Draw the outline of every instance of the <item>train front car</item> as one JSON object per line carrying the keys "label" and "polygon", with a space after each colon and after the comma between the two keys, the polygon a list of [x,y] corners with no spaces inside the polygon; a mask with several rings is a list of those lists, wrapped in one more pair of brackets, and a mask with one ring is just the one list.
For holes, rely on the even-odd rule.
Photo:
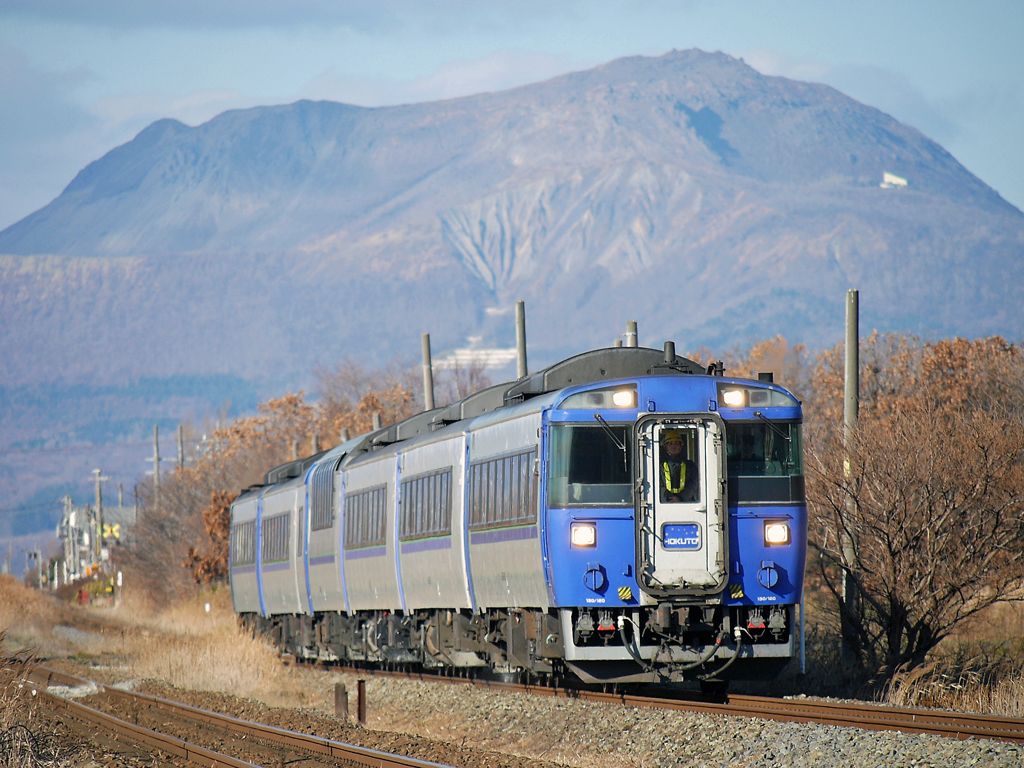
{"label": "train front car", "polygon": [[689,679],[708,681],[775,676],[795,653],[795,606],[800,601],[806,545],[806,522],[800,444],[801,406],[788,392],[767,383],[700,375],[677,364],[651,368],[651,375],[569,389],[545,416],[544,495],[550,602],[559,609],[566,666],[587,683],[676,682]]}

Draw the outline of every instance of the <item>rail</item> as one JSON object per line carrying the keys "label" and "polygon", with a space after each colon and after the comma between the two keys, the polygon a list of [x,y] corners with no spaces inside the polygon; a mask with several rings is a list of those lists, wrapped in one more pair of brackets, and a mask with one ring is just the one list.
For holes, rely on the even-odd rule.
{"label": "rail", "polygon": [[619,693],[608,693],[574,688],[538,686],[471,678],[451,677],[414,672],[383,671],[359,667],[341,667],[366,676],[391,676],[439,682],[462,683],[498,690],[518,691],[537,695],[618,704],[629,706],[757,718],[800,723],[812,723],[919,734],[929,734],[961,739],[982,738],[1024,744],[1024,719],[934,710],[889,707],[865,703],[837,702],[736,695],[729,695],[725,703],[690,699],[671,699]]}
{"label": "rail", "polygon": [[[126,691],[93,683],[101,693],[127,703],[157,709],[200,724],[217,726],[240,738],[247,739],[255,738],[284,749],[297,750],[348,765],[371,766],[375,768],[448,768],[437,763],[371,749],[236,718],[138,692]],[[195,764],[220,768],[246,768],[256,765],[125,721],[81,703],[49,693],[48,688],[54,685],[81,686],[93,682],[37,664],[25,671],[23,677],[49,705],[70,716],[93,724],[136,744],[161,751]]]}

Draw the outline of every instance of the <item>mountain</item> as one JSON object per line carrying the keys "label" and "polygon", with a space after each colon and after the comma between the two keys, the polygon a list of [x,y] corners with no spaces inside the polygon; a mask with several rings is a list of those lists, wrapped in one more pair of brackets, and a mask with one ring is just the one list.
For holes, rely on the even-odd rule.
{"label": "mountain", "polygon": [[[484,346],[511,346],[514,338],[510,311],[515,299],[526,299],[531,366],[593,346],[609,345],[629,318],[638,320],[644,345],[672,338],[681,351],[705,344],[721,348],[779,334],[815,346],[840,340],[845,289],[861,289],[862,327],[943,334],[1024,336],[1024,217],[927,136],[829,87],[766,76],[728,55],[689,50],[654,58],[634,57],[512,90],[438,102],[369,109],[324,101],[226,112],[197,127],[162,119],[82,170],[55,201],[0,233],[0,379],[11,386],[83,382],[98,386],[189,377],[240,377],[267,392],[308,382],[311,367],[350,357],[372,362],[417,358],[419,333],[431,331],[435,353],[466,345],[469,336]],[[885,173],[907,180],[905,186],[881,185]]]}
{"label": "mountain", "polygon": [[[19,287],[2,302],[5,322],[0,370],[19,381],[34,377],[206,373],[277,379],[276,365],[304,367],[345,354],[387,356],[414,349],[417,333],[430,330],[451,346],[470,335],[508,336],[486,318],[502,315],[516,298],[527,298],[540,349],[555,354],[610,340],[627,317],[642,320],[641,329],[682,344],[730,343],[778,332],[815,343],[835,338],[841,293],[860,286],[868,324],[938,333],[1019,333],[1018,304],[1024,236],[1023,216],[926,136],[828,87],[765,76],[728,55],[690,50],[655,58],[635,57],[509,91],[433,103],[371,109],[319,101],[227,112],[196,128],[162,119],[81,171],[55,201],[0,233],[4,285]],[[106,350],[125,350],[102,367],[55,352],[53,342],[69,334]],[[906,188],[881,189],[886,171],[907,179]]]}

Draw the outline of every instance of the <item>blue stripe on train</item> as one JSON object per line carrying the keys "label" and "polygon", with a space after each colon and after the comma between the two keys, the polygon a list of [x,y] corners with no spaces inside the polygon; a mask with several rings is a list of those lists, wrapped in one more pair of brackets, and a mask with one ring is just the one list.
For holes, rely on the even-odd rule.
{"label": "blue stripe on train", "polygon": [[351,560],[384,556],[386,553],[386,546],[381,546],[377,547],[371,547],[362,549],[347,551],[344,555],[345,560]]}
{"label": "blue stripe on train", "polygon": [[471,542],[473,545],[531,539],[538,538],[537,526],[531,526],[529,527],[500,529],[480,532],[471,534]]}
{"label": "blue stripe on train", "polygon": [[443,538],[429,539],[409,542],[401,544],[401,554],[407,554],[425,551],[451,549],[453,544],[450,536]]}

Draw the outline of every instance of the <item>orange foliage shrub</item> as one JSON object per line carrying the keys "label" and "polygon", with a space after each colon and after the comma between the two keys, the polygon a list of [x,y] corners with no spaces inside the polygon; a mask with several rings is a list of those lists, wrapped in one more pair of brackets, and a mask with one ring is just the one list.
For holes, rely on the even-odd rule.
{"label": "orange foliage shrub", "polygon": [[190,547],[184,567],[190,570],[196,583],[201,585],[213,582],[225,582],[228,576],[230,535],[230,506],[238,494],[221,491],[214,491],[209,505],[202,513],[206,533],[212,545],[207,553],[202,555],[194,547]]}

